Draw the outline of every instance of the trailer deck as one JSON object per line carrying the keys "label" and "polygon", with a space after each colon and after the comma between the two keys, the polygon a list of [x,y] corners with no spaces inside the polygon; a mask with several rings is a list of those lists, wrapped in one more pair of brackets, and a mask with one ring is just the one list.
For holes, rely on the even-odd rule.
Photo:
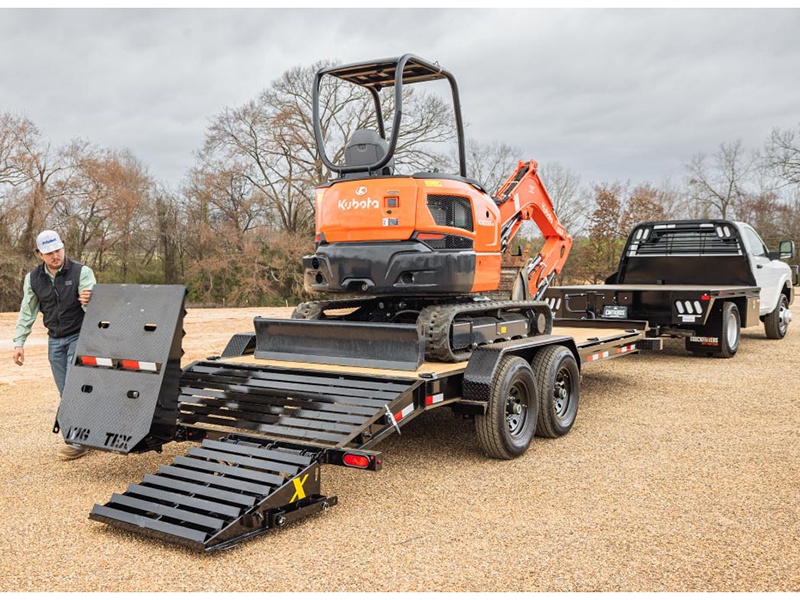
{"label": "trailer deck", "polygon": [[[201,444],[145,478],[91,510],[90,519],[205,551],[225,549],[243,540],[335,505],[338,499],[321,494],[320,466],[329,464],[376,471],[382,467],[381,455],[373,447],[426,411],[448,406],[456,413],[485,419],[500,403],[499,426],[502,431],[517,413],[507,408],[521,406],[512,388],[497,400],[497,375],[511,359],[528,369],[544,351],[557,349],[580,369],[587,364],[637,352],[648,345],[645,322],[561,320],[549,333],[478,346],[469,360],[456,363],[424,362],[413,369],[414,357],[402,362],[402,370],[363,365],[358,356],[351,365],[313,363],[294,360],[298,348],[286,346],[290,360],[258,358],[257,332],[234,335],[224,356],[197,361],[180,370],[184,289],[154,289],[150,286],[97,286],[86,319],[100,325],[82,331],[58,419],[66,441],[117,453],[156,450],[169,441],[197,441]],[[556,379],[537,382],[552,400]],[[401,343],[408,349],[419,344],[410,337]],[[580,378],[575,370],[572,384],[576,393]],[[532,395],[534,418],[540,401]],[[279,330],[286,321],[276,320]]]}

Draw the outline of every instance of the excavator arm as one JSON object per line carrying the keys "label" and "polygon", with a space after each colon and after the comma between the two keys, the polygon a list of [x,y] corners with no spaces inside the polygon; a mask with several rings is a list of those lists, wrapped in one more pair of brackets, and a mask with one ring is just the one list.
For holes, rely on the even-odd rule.
{"label": "excavator arm", "polygon": [[526,284],[527,293],[526,298],[537,300],[541,298],[553,278],[560,273],[568,257],[572,244],[572,239],[558,220],[554,210],[552,201],[537,173],[537,163],[533,161],[526,162],[520,161],[516,170],[498,190],[494,197],[500,211],[501,231],[501,250],[505,251],[511,241],[518,232],[524,221],[533,219],[544,237],[544,244],[536,257],[531,258],[523,268],[522,275]]}

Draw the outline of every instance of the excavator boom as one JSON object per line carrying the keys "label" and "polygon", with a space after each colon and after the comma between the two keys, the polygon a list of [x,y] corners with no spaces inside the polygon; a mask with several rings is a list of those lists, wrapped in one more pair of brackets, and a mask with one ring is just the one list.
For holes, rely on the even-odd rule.
{"label": "excavator boom", "polygon": [[499,206],[502,223],[501,230],[501,251],[506,251],[508,245],[518,232],[524,221],[533,220],[543,235],[544,243],[537,256],[528,261],[523,270],[523,276],[526,282],[527,298],[540,299],[552,279],[561,272],[570,252],[573,241],[557,218],[552,201],[537,173],[538,164],[534,161],[525,162],[520,161],[516,170],[497,191],[495,199]]}

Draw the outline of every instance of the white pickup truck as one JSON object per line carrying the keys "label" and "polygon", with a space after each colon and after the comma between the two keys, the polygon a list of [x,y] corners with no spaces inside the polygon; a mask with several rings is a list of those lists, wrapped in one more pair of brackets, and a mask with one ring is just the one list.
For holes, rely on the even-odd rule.
{"label": "white pickup truck", "polygon": [[605,285],[553,287],[546,292],[545,299],[559,318],[592,318],[645,320],[650,323],[650,337],[667,336],[686,338],[686,349],[697,354],[732,357],[738,349],[741,329],[763,321],[767,337],[779,340],[785,336],[792,318],[790,307],[794,298],[793,271],[784,261],[794,257],[794,241],[781,241],[778,252],[770,252],[754,229],[749,224],[725,220],[699,220],[646,222],[636,226],[629,235],[616,272],[606,279]]}

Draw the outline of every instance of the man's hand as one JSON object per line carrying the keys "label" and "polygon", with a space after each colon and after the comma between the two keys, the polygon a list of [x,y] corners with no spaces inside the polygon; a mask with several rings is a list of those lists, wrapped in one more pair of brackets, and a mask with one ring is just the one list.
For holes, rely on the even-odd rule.
{"label": "man's hand", "polygon": [[86,290],[80,291],[78,295],[79,300],[82,305],[86,306],[90,300],[92,291],[88,289]]}
{"label": "man's hand", "polygon": [[24,351],[23,347],[15,347],[13,354],[13,359],[16,365],[22,366],[24,362]]}

